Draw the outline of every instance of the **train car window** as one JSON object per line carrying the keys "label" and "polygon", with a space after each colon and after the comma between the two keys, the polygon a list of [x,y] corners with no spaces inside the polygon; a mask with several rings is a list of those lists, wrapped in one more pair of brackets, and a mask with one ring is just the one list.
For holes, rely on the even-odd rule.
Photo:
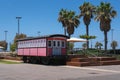
{"label": "train car window", "polygon": [[58,47],[60,47],[60,41],[58,41],[57,44]]}
{"label": "train car window", "polygon": [[51,47],[52,46],[52,42],[50,41],[48,41],[48,47]]}
{"label": "train car window", "polygon": [[56,41],[53,41],[53,45],[55,48],[56,44]]}
{"label": "train car window", "polygon": [[45,43],[45,38],[44,41]]}
{"label": "train car window", "polygon": [[65,47],[65,43],[66,42],[62,41],[62,47]]}
{"label": "train car window", "polygon": [[41,44],[43,41],[43,39],[41,39]]}

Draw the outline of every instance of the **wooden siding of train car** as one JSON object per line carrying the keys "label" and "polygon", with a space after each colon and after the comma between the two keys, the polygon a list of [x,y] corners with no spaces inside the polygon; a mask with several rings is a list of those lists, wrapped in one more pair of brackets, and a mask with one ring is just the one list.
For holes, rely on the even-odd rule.
{"label": "wooden siding of train car", "polygon": [[[28,46],[30,47],[27,46],[19,48],[18,46],[18,55],[25,56],[46,56],[46,45],[43,47],[38,46],[40,47],[34,47],[34,46],[32,47]],[[28,41],[30,41],[29,39]],[[39,40],[40,40],[40,39],[39,38]],[[31,41],[32,41],[32,40],[31,39]],[[19,42],[20,42],[20,41],[19,40]],[[45,40],[45,42],[46,42],[46,41]],[[19,44],[18,43],[18,45],[19,45]],[[37,44],[36,43],[36,45],[37,45]]]}
{"label": "wooden siding of train car", "polygon": [[[48,38],[47,41],[59,40],[64,42],[64,47],[61,47],[61,55],[66,55],[66,38],[61,37],[57,38],[53,37],[55,38]],[[53,55],[53,48],[52,47],[48,47],[48,43],[47,45],[47,55],[49,56]]]}

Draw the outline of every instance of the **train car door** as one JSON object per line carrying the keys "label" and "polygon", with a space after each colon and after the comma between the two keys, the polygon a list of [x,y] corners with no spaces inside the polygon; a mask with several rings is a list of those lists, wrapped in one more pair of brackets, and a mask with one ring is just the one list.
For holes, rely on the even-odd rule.
{"label": "train car door", "polygon": [[59,40],[53,40],[53,55],[61,55],[61,41]]}

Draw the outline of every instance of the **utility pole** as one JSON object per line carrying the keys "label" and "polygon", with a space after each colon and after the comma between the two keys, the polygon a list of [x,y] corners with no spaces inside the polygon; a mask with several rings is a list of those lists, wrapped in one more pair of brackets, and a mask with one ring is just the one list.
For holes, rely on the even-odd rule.
{"label": "utility pole", "polygon": [[7,43],[7,32],[9,31],[4,31],[5,33],[5,40]]}
{"label": "utility pole", "polygon": [[16,17],[16,18],[18,21],[18,36],[20,33],[20,19],[23,17]]}

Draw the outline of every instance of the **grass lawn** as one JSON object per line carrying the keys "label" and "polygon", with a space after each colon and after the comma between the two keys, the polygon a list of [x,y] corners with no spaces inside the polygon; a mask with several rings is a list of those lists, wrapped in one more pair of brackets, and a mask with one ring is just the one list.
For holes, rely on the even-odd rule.
{"label": "grass lawn", "polygon": [[4,64],[20,64],[20,62],[17,62],[8,60],[0,59],[0,65],[1,63]]}

